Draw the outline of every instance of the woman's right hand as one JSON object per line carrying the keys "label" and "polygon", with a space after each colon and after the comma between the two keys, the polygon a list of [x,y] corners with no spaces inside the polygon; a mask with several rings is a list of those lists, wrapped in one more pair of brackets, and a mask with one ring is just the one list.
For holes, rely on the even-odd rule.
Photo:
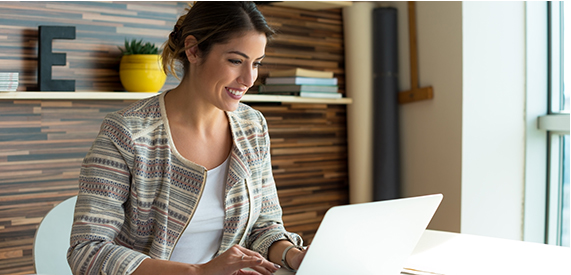
{"label": "woman's right hand", "polygon": [[[270,275],[275,272],[281,267],[267,260],[258,253],[238,245],[234,245],[222,254],[207,263],[198,266],[199,274],[218,275],[257,275],[261,274],[266,275]],[[249,268],[253,270],[241,270],[245,268]]]}
{"label": "woman's right hand", "polygon": [[[131,275],[173,275],[175,274],[186,275],[270,275],[278,270],[280,267],[265,259],[258,253],[245,248],[238,245],[234,245],[222,254],[208,262],[204,264],[189,264],[171,261],[147,258],[139,266]],[[251,270],[241,270],[248,267]]]}

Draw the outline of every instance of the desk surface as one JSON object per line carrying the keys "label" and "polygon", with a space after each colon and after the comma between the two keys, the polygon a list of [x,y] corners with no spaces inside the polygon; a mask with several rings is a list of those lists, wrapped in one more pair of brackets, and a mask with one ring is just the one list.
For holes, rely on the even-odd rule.
{"label": "desk surface", "polygon": [[556,275],[571,274],[571,248],[527,242],[439,231],[426,230],[409,259],[405,267],[427,271],[437,274],[452,275],[470,275],[475,274],[498,275],[515,274],[522,275],[526,274],[533,275]]}
{"label": "desk surface", "polygon": [[[408,268],[424,272],[411,272],[411,274],[434,275],[534,275],[571,275],[571,248],[548,245],[519,241],[439,231],[426,230],[405,266],[405,272]],[[278,275],[290,275],[295,274],[282,269],[274,274]]]}

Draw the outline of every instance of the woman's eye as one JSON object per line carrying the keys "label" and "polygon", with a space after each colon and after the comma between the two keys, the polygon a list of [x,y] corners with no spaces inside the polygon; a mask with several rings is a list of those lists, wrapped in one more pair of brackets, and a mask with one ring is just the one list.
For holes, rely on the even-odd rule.
{"label": "woman's eye", "polygon": [[242,61],[240,60],[233,59],[229,59],[229,62],[233,64],[238,65],[242,63]]}
{"label": "woman's eye", "polygon": [[258,68],[259,67],[264,65],[260,62],[254,62],[254,68]]}

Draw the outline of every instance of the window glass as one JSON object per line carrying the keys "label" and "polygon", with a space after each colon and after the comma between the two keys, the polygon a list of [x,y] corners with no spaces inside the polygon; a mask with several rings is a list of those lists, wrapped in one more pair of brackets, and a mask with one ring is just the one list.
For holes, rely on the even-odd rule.
{"label": "window glass", "polygon": [[[562,160],[563,164],[562,169],[562,214],[561,245],[569,247],[570,245],[570,234],[571,220],[570,203],[571,199],[570,190],[570,135],[565,135],[563,139],[563,152]],[[571,30],[569,20],[565,21],[563,14],[570,14],[571,10],[571,5],[565,5],[561,1],[561,13],[560,18],[562,25],[561,39],[563,42],[561,45],[561,52],[563,63],[561,67],[563,78],[561,90],[563,95],[563,101],[562,112],[569,113],[570,109],[570,98],[569,89],[566,89],[565,83],[569,83],[569,70],[565,71],[564,65],[569,63],[569,55],[564,54],[565,45],[569,45],[569,30]]]}
{"label": "window glass", "polygon": [[570,148],[569,144],[570,140],[570,135],[565,135],[563,139],[563,156],[562,160],[563,164],[562,170],[562,200],[561,223],[561,228],[560,245],[570,247],[570,233],[571,221],[570,202],[571,198],[570,191],[570,163],[569,158],[570,152]]}
{"label": "window glass", "polygon": [[[564,68],[564,64],[570,64],[569,62],[570,60],[569,55],[564,55],[564,49],[563,45],[569,45],[569,39],[570,35],[568,34],[571,29],[570,25],[569,20],[565,21],[563,14],[571,14],[571,5],[565,5],[561,1],[562,10],[564,11],[561,15],[561,20],[563,24],[560,24],[563,26],[562,37],[563,44],[561,46],[561,53],[564,61],[561,67],[563,74],[564,78],[562,87],[563,93],[562,93],[564,98],[563,101],[562,112],[570,113],[570,94],[569,89],[565,89],[565,83],[569,83],[569,70],[565,71]],[[569,151],[569,147],[567,147],[567,154]],[[566,168],[569,169],[569,167]]]}

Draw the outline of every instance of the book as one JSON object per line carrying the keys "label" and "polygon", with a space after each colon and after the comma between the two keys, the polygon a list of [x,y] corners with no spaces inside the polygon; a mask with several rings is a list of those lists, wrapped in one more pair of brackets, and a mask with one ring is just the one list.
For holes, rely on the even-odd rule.
{"label": "book", "polygon": [[269,77],[265,79],[265,84],[285,84],[306,85],[337,85],[337,78],[319,78],[299,77]]}
{"label": "book", "polygon": [[0,76],[4,76],[17,75],[20,73],[16,72],[0,72]]}
{"label": "book", "polygon": [[11,72],[7,73],[3,72],[0,72],[0,82],[18,82],[19,77],[19,73],[15,72]]}
{"label": "book", "polygon": [[253,92],[252,94],[262,95],[283,96],[297,96],[302,97],[321,98],[341,98],[343,97],[341,93],[318,92],[281,92],[263,93]]}
{"label": "book", "polygon": [[18,87],[18,82],[8,82],[6,83],[0,82],[0,91],[16,91]]}
{"label": "book", "polygon": [[0,91],[8,91],[8,92],[17,90],[19,82],[19,73],[17,72],[0,72]]}
{"label": "book", "polygon": [[333,72],[313,70],[300,68],[295,68],[293,69],[284,70],[270,71],[269,73],[269,77],[303,77],[324,78],[333,78]]}
{"label": "book", "polygon": [[338,85],[293,85],[260,85],[259,90],[260,93],[265,93],[286,92],[321,92],[338,93]]}
{"label": "book", "polygon": [[342,98],[342,94],[340,93],[333,93],[315,92],[300,92],[299,95],[301,97],[321,98]]}
{"label": "book", "polygon": [[299,92],[277,92],[267,93],[253,92],[249,91],[248,93],[254,95],[261,95],[282,96],[282,95],[287,96],[299,96]]}

